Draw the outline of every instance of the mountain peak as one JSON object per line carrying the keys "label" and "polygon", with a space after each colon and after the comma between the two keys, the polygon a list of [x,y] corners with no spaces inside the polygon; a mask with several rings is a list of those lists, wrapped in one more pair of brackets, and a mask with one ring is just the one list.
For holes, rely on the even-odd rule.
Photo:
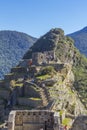
{"label": "mountain peak", "polygon": [[87,26],[85,27],[80,31],[82,31],[87,32]]}
{"label": "mountain peak", "polygon": [[[64,31],[62,29],[58,28],[53,28],[55,29],[52,29],[46,33],[46,34],[39,38],[36,42],[24,56],[23,58],[26,59],[27,58],[31,58],[32,57],[32,53],[37,52],[39,52],[52,51],[59,47],[60,46],[60,48],[61,48],[65,49],[63,48],[65,46],[67,46],[63,44],[71,42],[71,45],[73,41],[69,38],[68,38],[64,35]],[[61,46],[63,46],[62,48]]]}
{"label": "mountain peak", "polygon": [[[58,28],[53,28],[55,29],[52,29],[46,33],[46,34],[39,38],[36,42],[30,49],[31,50],[34,52],[39,52],[50,51],[54,49],[56,45],[56,44],[58,41],[60,36],[64,37],[64,31],[62,29]],[[32,52],[28,51],[27,55],[28,53],[28,58],[32,56],[31,55],[30,53]],[[24,58],[27,58],[25,53]]]}
{"label": "mountain peak", "polygon": [[48,32],[51,32],[57,34],[63,34],[64,36],[64,31],[60,28],[53,28]]}

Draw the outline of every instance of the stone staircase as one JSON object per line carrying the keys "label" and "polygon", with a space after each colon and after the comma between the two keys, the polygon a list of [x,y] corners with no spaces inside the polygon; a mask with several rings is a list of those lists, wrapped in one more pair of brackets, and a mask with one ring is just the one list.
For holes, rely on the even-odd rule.
{"label": "stone staircase", "polygon": [[50,98],[48,93],[46,89],[47,88],[40,88],[40,97],[42,98],[43,106],[46,107],[49,103]]}
{"label": "stone staircase", "polygon": [[[26,83],[33,85],[34,87],[39,89],[39,93],[42,100],[42,101],[41,105],[43,105],[43,108],[44,107],[48,106],[48,105],[50,101],[50,95],[46,87],[42,87],[37,84],[39,83],[33,83],[27,80],[26,79]],[[41,107],[42,107],[42,106],[41,106]]]}

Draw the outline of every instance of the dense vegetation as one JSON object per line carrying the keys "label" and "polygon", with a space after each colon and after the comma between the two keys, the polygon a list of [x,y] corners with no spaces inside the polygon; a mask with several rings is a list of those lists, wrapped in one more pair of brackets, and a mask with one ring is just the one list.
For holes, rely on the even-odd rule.
{"label": "dense vegetation", "polygon": [[81,101],[85,106],[87,109],[87,60],[85,56],[81,56],[79,54],[78,58],[80,56],[80,61],[78,65],[77,66],[73,66],[73,70],[75,77],[75,79],[74,86],[77,91]]}
{"label": "dense vegetation", "polygon": [[87,27],[83,28],[82,30],[75,32],[71,34],[68,35],[73,38],[75,42],[75,46],[79,49],[81,53],[87,56]]}
{"label": "dense vegetation", "polygon": [[13,66],[17,65],[20,59],[22,58],[25,53],[29,48],[36,40],[36,38],[34,38],[24,33],[22,33],[14,31],[0,31],[0,78],[2,78],[4,74],[8,73]]}

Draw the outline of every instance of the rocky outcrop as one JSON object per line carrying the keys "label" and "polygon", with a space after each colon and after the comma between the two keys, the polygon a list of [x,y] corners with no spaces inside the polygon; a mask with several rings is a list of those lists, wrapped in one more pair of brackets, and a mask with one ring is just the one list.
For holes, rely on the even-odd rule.
{"label": "rocky outcrop", "polygon": [[87,116],[78,116],[75,120],[72,126],[72,129],[70,130],[87,130]]}

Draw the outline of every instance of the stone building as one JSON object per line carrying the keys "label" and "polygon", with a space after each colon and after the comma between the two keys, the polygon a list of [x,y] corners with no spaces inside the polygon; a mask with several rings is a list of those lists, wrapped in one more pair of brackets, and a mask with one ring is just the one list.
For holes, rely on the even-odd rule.
{"label": "stone building", "polygon": [[44,60],[45,58],[44,54],[40,52],[35,52],[37,53],[33,53],[32,56],[32,60],[33,64],[36,64],[37,65],[42,63],[43,62],[43,58]]}
{"label": "stone building", "polygon": [[46,110],[19,110],[15,111],[11,111],[9,115],[8,124],[8,130],[53,130],[55,129],[54,116],[54,112]]}
{"label": "stone building", "polygon": [[36,52],[32,54],[32,60],[33,64],[37,64],[36,65],[44,63],[49,63],[47,62],[51,61],[55,59],[55,52],[53,51],[44,51],[43,53],[41,52]]}

